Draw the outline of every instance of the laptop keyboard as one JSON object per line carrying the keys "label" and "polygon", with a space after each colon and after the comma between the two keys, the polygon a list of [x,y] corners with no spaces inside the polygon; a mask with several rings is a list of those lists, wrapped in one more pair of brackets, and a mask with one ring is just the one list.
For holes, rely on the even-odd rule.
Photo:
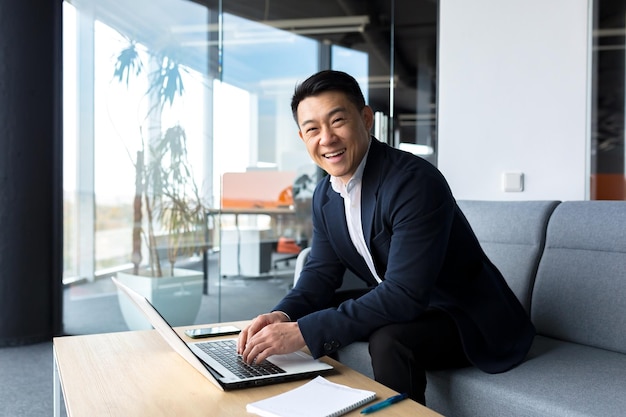
{"label": "laptop keyboard", "polygon": [[259,364],[254,363],[250,365],[244,362],[241,356],[236,353],[236,340],[232,340],[215,341],[204,343],[198,343],[195,345],[212,357],[234,374],[242,378],[247,378],[259,376],[264,376],[276,374],[285,373],[283,369],[266,360]]}

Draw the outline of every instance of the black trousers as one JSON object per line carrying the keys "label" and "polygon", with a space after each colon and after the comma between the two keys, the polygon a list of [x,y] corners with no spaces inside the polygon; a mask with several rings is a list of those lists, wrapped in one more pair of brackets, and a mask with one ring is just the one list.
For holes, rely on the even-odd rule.
{"label": "black trousers", "polygon": [[[440,310],[430,309],[425,312],[414,322],[394,324],[388,325],[380,328],[369,336],[369,348],[375,380],[400,393],[407,393],[411,399],[425,405],[426,370],[439,370],[464,367],[471,365],[464,352],[458,330],[455,323],[448,314]],[[333,301],[335,305],[349,298],[356,298],[367,291],[360,290],[338,293]]]}
{"label": "black trousers", "polygon": [[380,328],[369,336],[369,348],[375,379],[379,382],[399,392],[408,394],[411,399],[425,405],[426,370],[437,370],[466,367],[470,364],[464,352],[458,330],[454,322],[447,313],[437,310],[428,310],[415,322],[388,325]]}

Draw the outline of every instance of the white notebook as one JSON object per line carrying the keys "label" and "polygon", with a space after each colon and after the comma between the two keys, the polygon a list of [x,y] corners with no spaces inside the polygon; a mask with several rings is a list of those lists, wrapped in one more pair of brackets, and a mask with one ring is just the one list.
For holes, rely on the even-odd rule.
{"label": "white notebook", "polygon": [[319,376],[299,387],[278,395],[262,400],[248,404],[246,409],[249,413],[253,413],[263,417],[329,417],[340,416],[365,404],[372,401],[376,398],[376,393],[372,391],[357,389],[331,382]]}

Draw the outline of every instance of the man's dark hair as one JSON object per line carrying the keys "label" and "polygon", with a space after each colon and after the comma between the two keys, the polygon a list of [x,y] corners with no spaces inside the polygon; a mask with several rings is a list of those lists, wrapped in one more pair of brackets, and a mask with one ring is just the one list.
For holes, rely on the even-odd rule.
{"label": "man's dark hair", "polygon": [[306,98],[318,95],[324,92],[331,91],[336,91],[344,93],[347,97],[356,107],[360,112],[365,106],[365,101],[361,90],[356,80],[351,76],[345,72],[330,70],[324,70],[315,74],[296,86],[291,103],[291,107],[294,120],[298,123],[297,116],[297,109],[300,102]]}

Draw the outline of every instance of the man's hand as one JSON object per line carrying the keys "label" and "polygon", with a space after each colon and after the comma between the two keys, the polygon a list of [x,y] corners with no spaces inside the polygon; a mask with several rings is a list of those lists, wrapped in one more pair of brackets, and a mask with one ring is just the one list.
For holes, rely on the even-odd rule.
{"label": "man's hand", "polygon": [[275,311],[275,312],[259,315],[246,327],[241,331],[238,340],[238,347],[237,345],[238,354],[243,354],[249,339],[262,329],[270,324],[284,322],[288,321],[287,316],[281,312]]}
{"label": "man's hand", "polygon": [[243,329],[238,338],[238,353],[242,355],[243,359],[246,363],[261,362],[271,355],[291,353],[300,349],[306,345],[303,337],[296,322],[287,322],[287,318],[282,312],[274,312],[257,316],[250,325]]}

